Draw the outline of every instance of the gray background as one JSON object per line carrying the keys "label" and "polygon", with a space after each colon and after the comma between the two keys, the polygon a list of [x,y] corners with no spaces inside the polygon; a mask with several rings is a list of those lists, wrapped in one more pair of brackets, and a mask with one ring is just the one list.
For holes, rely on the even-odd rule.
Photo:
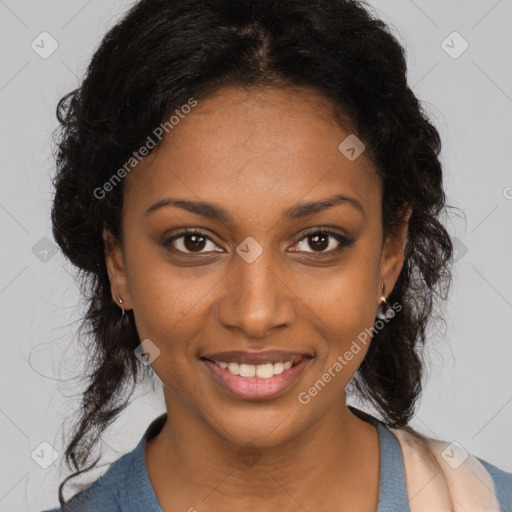
{"label": "gray background", "polygon": [[[409,80],[444,139],[442,158],[449,202],[465,211],[465,217],[454,217],[448,224],[458,249],[454,288],[446,309],[447,331],[433,334],[428,353],[429,377],[413,426],[441,440],[459,442],[467,451],[484,458],[506,470],[512,471],[512,270],[512,169],[512,72],[509,56],[512,45],[512,1],[387,0],[373,3],[375,12],[391,26],[408,53]],[[0,107],[1,123],[0,152],[2,180],[0,195],[0,222],[2,237],[2,262],[0,273],[1,346],[0,457],[0,511],[36,511],[57,505],[57,485],[67,473],[61,463],[63,448],[62,435],[69,432],[84,384],[77,379],[84,359],[72,337],[77,326],[79,298],[71,269],[53,249],[49,217],[52,192],[50,180],[53,170],[51,131],[57,126],[55,107],[59,97],[75,87],[104,31],[122,15],[131,1],[0,0]],[[103,462],[108,464],[134,447],[151,420],[165,410],[161,391],[152,396],[147,389],[139,389],[131,406],[104,435]],[[30,45],[45,30],[59,43],[55,52],[44,60]],[[50,443],[59,455],[46,470],[35,461],[49,458],[52,450],[41,442]],[[457,31],[470,47],[455,58],[465,44],[453,31]],[[105,471],[106,464],[86,480]],[[51,48],[49,39],[45,39],[45,50]]]}

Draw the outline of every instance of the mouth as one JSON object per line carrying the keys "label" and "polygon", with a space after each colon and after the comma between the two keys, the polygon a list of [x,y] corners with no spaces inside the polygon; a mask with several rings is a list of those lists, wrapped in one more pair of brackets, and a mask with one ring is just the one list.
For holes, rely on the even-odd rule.
{"label": "mouth", "polygon": [[277,397],[287,391],[299,378],[313,357],[308,354],[292,352],[275,351],[256,352],[233,351],[207,355],[200,358],[213,380],[232,395],[247,400],[263,400]]}

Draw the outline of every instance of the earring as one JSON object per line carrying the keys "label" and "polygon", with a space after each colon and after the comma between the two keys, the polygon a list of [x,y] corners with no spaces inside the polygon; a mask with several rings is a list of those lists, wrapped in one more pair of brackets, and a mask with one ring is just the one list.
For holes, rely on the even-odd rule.
{"label": "earring", "polygon": [[380,302],[377,311],[377,317],[382,320],[386,320],[395,317],[395,311],[391,307],[387,301],[385,297],[385,287],[383,282],[381,287],[382,291],[382,295],[380,298]]}
{"label": "earring", "polygon": [[[124,302],[121,296],[118,293],[117,297],[120,305],[122,305]],[[124,319],[125,311],[123,307],[121,307],[122,311],[122,320]]]}

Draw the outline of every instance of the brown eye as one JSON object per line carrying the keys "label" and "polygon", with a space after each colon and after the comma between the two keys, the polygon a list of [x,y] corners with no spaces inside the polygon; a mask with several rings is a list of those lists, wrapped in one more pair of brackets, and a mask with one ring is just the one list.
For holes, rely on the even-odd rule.
{"label": "brown eye", "polygon": [[188,254],[201,254],[204,252],[211,252],[203,250],[207,247],[209,242],[212,245],[211,250],[215,251],[216,245],[210,237],[206,234],[196,230],[188,230],[177,234],[169,238],[164,241],[164,246],[173,252]]}
{"label": "brown eye", "polygon": [[316,252],[316,250],[322,251],[326,249],[329,245],[329,235],[327,235],[323,233],[319,234],[313,235],[308,236],[309,247],[314,248]]}
{"label": "brown eye", "polygon": [[183,237],[183,245],[187,250],[191,252],[200,251],[205,248],[206,242],[206,238],[199,235],[188,234]]}
{"label": "brown eye", "polygon": [[[304,252],[324,254],[330,254],[339,252],[345,247],[347,247],[353,244],[354,240],[332,231],[316,229],[318,230],[307,233],[297,244],[302,249],[298,252]],[[311,251],[303,250],[308,247],[312,249]]]}

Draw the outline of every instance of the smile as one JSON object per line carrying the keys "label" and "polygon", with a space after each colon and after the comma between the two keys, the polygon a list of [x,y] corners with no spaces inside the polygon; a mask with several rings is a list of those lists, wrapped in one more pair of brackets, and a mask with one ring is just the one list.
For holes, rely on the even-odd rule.
{"label": "smile", "polygon": [[213,361],[219,366],[224,369],[227,369],[232,375],[239,375],[246,378],[255,377],[266,379],[282,373],[286,370],[290,369],[293,365],[292,361],[274,363],[267,363],[258,365],[246,364],[240,364],[236,362],[219,362]]}
{"label": "smile", "polygon": [[[274,398],[283,394],[297,382],[309,363],[312,359],[310,355],[272,351],[274,352],[260,353],[233,352],[200,358],[207,369],[209,375],[222,389],[239,398],[246,400],[264,400]],[[271,362],[273,358],[276,362]]]}

